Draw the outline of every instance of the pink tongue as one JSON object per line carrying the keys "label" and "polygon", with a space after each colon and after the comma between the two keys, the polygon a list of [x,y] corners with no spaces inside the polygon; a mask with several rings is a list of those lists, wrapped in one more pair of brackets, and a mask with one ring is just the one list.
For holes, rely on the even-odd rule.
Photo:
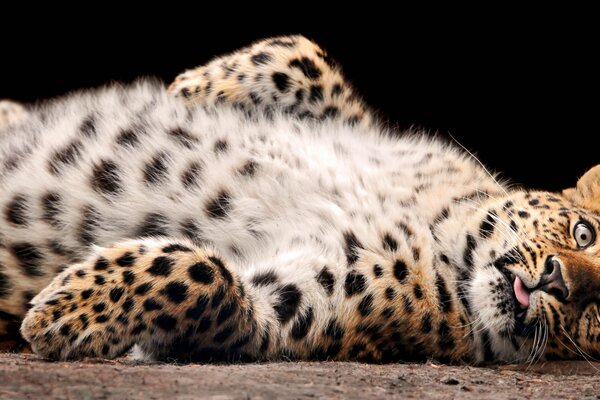
{"label": "pink tongue", "polygon": [[529,307],[529,293],[519,277],[515,277],[514,287],[514,291],[517,299],[520,304],[525,307]]}

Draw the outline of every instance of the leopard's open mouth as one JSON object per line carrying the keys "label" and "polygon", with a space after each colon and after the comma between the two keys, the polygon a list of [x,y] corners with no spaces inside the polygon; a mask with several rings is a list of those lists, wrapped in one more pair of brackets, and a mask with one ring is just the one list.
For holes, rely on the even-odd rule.
{"label": "leopard's open mouth", "polygon": [[526,322],[530,304],[531,289],[527,287],[519,276],[506,268],[506,265],[500,265],[496,262],[496,266],[504,276],[510,289],[510,294],[513,304],[513,317],[515,322],[514,333],[523,336],[528,336],[532,333],[536,320],[531,320]]}

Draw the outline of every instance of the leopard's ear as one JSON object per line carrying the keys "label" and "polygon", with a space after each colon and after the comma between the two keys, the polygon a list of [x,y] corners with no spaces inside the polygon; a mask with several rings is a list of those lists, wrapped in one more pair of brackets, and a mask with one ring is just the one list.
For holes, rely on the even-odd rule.
{"label": "leopard's ear", "polygon": [[570,188],[563,191],[564,196],[583,208],[589,209],[600,213],[600,165],[596,165],[589,170],[579,179],[575,188]]}

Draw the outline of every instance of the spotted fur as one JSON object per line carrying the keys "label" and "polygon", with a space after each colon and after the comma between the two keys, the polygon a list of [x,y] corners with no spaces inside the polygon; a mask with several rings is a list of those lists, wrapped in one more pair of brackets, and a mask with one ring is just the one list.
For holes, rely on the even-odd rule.
{"label": "spotted fur", "polygon": [[[20,332],[37,353],[52,359],[74,359],[86,356],[117,357],[137,344],[138,354],[161,360],[200,361],[222,360],[327,359],[377,362],[434,358],[450,362],[520,361],[600,355],[600,319],[598,311],[600,288],[599,244],[579,245],[573,233],[582,221],[593,231],[600,229],[598,169],[593,170],[565,195],[508,188],[495,180],[468,155],[444,143],[414,134],[401,135],[379,127],[320,48],[301,36],[269,39],[180,76],[168,92],[154,82],[73,95],[32,111],[22,124],[9,129],[0,142],[0,331],[4,338],[14,337],[25,314]],[[514,295],[517,278],[528,294],[529,306],[524,310]]]}

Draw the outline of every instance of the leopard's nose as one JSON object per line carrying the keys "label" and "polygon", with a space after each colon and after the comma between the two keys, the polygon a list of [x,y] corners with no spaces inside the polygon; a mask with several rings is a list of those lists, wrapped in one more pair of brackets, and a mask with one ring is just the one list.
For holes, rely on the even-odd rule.
{"label": "leopard's nose", "polygon": [[546,260],[544,270],[539,283],[534,290],[540,290],[552,295],[561,301],[565,301],[569,295],[569,291],[564,281],[562,270],[562,264],[559,258],[550,255]]}

